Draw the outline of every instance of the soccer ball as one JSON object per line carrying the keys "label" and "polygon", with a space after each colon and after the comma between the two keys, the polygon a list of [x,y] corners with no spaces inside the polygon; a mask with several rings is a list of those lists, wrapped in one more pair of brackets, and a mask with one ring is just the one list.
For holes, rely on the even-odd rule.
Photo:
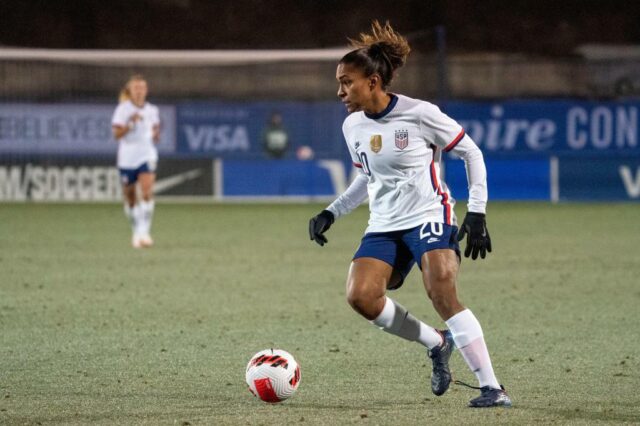
{"label": "soccer ball", "polygon": [[298,387],[301,379],[300,367],[291,354],[283,350],[273,349],[268,349],[259,352],[252,357],[247,366],[246,373],[246,381],[252,394],[265,402],[274,403],[281,402],[291,397]]}

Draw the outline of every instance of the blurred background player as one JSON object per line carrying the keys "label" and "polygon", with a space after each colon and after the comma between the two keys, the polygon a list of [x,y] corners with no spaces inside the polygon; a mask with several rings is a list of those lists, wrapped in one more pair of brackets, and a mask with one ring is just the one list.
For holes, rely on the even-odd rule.
{"label": "blurred background player", "polygon": [[[117,158],[117,162],[123,186],[124,203],[124,211],[132,226],[132,244],[133,248],[151,247],[153,243],[150,232],[154,210],[153,187],[156,176],[155,172],[158,159],[158,154],[155,145],[159,140],[160,134],[159,109],[146,101],[148,90],[147,82],[142,75],[132,75],[120,93],[119,103],[113,115],[112,122],[112,131],[115,138],[119,143]],[[138,186],[140,190],[141,199],[138,203]]]}
{"label": "blurred background player", "polygon": [[284,157],[289,145],[289,140],[288,133],[283,124],[282,115],[278,112],[274,112],[270,115],[266,126],[262,133],[263,144],[265,152],[269,158],[280,159]]}
{"label": "blurred background player", "polygon": [[[495,377],[481,326],[472,312],[461,304],[457,298],[456,281],[460,260],[458,241],[467,235],[466,257],[484,258],[492,246],[485,222],[487,196],[486,171],[482,153],[458,123],[443,113],[433,104],[386,91],[396,70],[404,64],[411,49],[406,39],[394,31],[388,22],[384,27],[374,20],[370,34],[360,34],[360,40],[352,40],[353,50],[340,60],[336,74],[339,84],[338,95],[350,114],[344,121],[343,132],[353,163],[361,172],[346,191],[318,215],[311,219],[309,226],[310,238],[322,246],[328,241],[323,234],[337,218],[350,212],[368,197],[370,209],[369,225],[351,264],[347,281],[347,299],[352,308],[381,329],[411,341],[416,341],[426,346],[433,365],[431,384],[433,393],[440,396],[448,389],[451,379],[448,363],[455,344],[478,379],[481,395],[469,402],[470,407],[511,406],[510,399]],[[448,326],[448,330],[439,331],[423,323],[385,294],[387,289],[392,290],[400,287],[415,262],[420,267],[425,288],[435,309]],[[443,152],[453,151],[465,161],[469,187],[468,211],[459,234],[453,207],[454,201],[440,175],[439,163]]]}

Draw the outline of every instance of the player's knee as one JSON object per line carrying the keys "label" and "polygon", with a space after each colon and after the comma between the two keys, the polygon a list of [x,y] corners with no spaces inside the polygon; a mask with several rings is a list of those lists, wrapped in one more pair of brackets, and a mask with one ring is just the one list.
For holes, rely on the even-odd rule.
{"label": "player's knee", "polygon": [[457,271],[453,267],[442,266],[429,271],[431,281],[434,285],[436,287],[445,285],[449,285],[455,282],[456,276]]}
{"label": "player's knee", "polygon": [[347,296],[347,301],[349,305],[353,308],[357,310],[366,306],[367,304],[367,298],[366,293],[356,288],[353,288],[348,291]]}
{"label": "player's knee", "polygon": [[374,318],[378,313],[373,311],[375,307],[375,299],[367,290],[357,286],[351,286],[347,294],[347,302],[354,310],[364,316],[365,318],[370,319]]}

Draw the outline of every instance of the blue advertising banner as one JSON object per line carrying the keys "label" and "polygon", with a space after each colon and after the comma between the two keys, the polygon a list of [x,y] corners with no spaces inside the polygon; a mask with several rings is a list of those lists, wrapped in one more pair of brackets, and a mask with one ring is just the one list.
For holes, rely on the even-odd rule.
{"label": "blue advertising banner", "polygon": [[327,158],[341,158],[346,155],[341,128],[346,112],[343,105],[337,102],[265,102],[243,103],[217,102],[180,103],[177,107],[177,145],[179,153],[192,155],[213,157],[259,159],[271,156],[266,147],[267,141],[271,134],[276,135],[276,141],[285,145],[281,158],[295,158],[296,147],[309,146],[318,157]]}
{"label": "blue advertising banner", "polygon": [[595,200],[609,201],[614,200],[627,201],[631,200],[640,201],[640,157],[597,157],[581,158],[559,157],[559,196],[560,200],[580,201]]}
{"label": "blue advertising banner", "polygon": [[[543,101],[517,100],[497,103],[456,101],[446,104],[446,112],[462,125],[487,156],[498,155],[592,153],[596,152],[610,154],[620,153],[640,155],[639,101],[611,102],[594,102],[575,100],[551,100]],[[265,135],[274,124],[286,133],[288,145],[284,158],[295,158],[295,149],[300,146],[310,146],[318,158],[346,158],[347,154],[341,130],[342,123],[347,114],[340,102],[261,102],[249,103],[202,102],[177,105],[177,139],[178,152],[185,154],[234,158],[264,158],[268,156],[265,147]]]}
{"label": "blue advertising banner", "polygon": [[[550,200],[550,187],[551,189],[549,158],[513,159],[502,159],[484,158],[487,170],[487,181],[489,200]],[[445,180],[454,197],[463,200],[468,199],[468,186],[464,162],[460,160],[447,159],[445,166]]]}
{"label": "blue advertising banner", "polygon": [[[111,120],[116,104],[47,104],[9,103],[0,105],[0,154],[63,155],[67,156],[84,155],[102,155],[116,158],[117,143],[112,136]],[[161,124],[162,128],[160,141],[157,146],[161,155],[175,152],[175,110],[174,106],[159,105]]]}
{"label": "blue advertising banner", "polygon": [[595,152],[640,154],[640,140],[638,112],[640,108],[640,102],[597,102],[554,100],[543,101],[522,100],[496,103],[482,102],[451,102],[447,104],[446,113],[458,121],[486,154],[533,153],[591,153]]}
{"label": "blue advertising banner", "polygon": [[[350,164],[331,160],[309,161],[284,160],[276,161],[249,160],[226,160],[222,163],[223,197],[270,197],[305,196],[310,197],[319,196],[334,197],[344,192],[354,175],[355,171]],[[538,159],[516,160],[487,159],[489,196],[491,200],[550,200],[550,176],[549,159]],[[463,200],[468,198],[466,174],[463,160],[447,160],[446,165],[446,175],[445,180],[455,198]]]}
{"label": "blue advertising banner", "polygon": [[[159,149],[162,154],[205,158],[256,159],[272,157],[293,159],[300,147],[310,147],[316,158],[331,159],[349,159],[340,128],[347,114],[341,102],[191,102],[160,106],[163,129]],[[444,110],[462,125],[487,156],[505,156],[573,154],[640,155],[639,101],[593,102],[575,100],[519,101],[501,102],[449,102]],[[115,155],[115,144],[111,137],[110,121],[115,105],[97,104],[48,104],[9,103],[0,105],[0,153],[84,155]]]}
{"label": "blue advertising banner", "polygon": [[342,163],[337,161],[330,162],[314,161],[281,160],[275,161],[253,160],[225,160],[223,164],[223,196],[228,197],[245,197],[322,196],[332,196],[345,190],[347,184]]}

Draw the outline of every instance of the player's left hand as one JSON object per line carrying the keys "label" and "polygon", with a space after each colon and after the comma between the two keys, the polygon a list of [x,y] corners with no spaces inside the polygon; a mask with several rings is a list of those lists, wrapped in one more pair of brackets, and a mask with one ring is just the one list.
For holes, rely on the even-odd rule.
{"label": "player's left hand", "polygon": [[309,235],[311,240],[313,240],[321,246],[328,242],[327,238],[323,234],[328,230],[333,223],[335,219],[334,214],[327,210],[323,210],[322,212],[312,218],[309,222]]}
{"label": "player's left hand", "polygon": [[460,242],[466,234],[467,237],[466,246],[464,254],[468,258],[471,254],[472,260],[476,260],[479,254],[482,259],[486,258],[486,253],[492,251],[491,241],[489,233],[486,226],[485,214],[471,212],[467,212],[461,227],[457,238]]}

